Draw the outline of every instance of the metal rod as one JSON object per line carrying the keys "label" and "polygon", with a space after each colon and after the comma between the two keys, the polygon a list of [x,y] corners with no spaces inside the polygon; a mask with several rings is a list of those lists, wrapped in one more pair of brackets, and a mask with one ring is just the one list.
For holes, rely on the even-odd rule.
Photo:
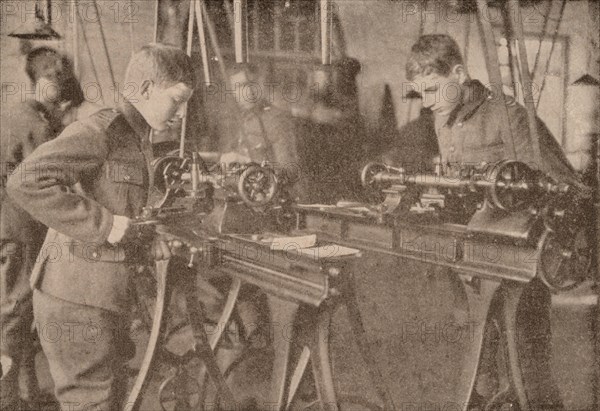
{"label": "metal rod", "polygon": [[[72,22],[72,32],[73,62],[73,66],[75,75],[79,78],[80,77],[79,66],[80,65],[79,58],[79,40],[78,21],[76,20]],[[77,8],[77,0],[74,0],[73,6]]]}
{"label": "metal rod", "polygon": [[[191,56],[192,48],[194,26],[195,8],[194,2],[198,0],[190,0],[189,14],[188,19],[188,27],[186,49],[187,56]],[[187,123],[187,115],[183,118],[182,123],[180,136],[179,155],[183,159],[185,155],[185,138]],[[186,103],[186,112],[187,114],[188,103]]]}
{"label": "metal rod", "polygon": [[156,0],[155,7],[155,15],[153,33],[153,39],[154,43],[158,42],[158,32],[159,26],[158,22],[160,13],[160,6],[161,2],[160,0]]}
{"label": "metal rod", "polygon": [[246,44],[245,40],[246,12],[247,12],[246,7],[247,3],[246,0],[234,0],[234,37],[235,55],[236,63],[242,63],[246,62],[247,56]]}
{"label": "metal rod", "polygon": [[[130,50],[132,57],[135,52],[134,37],[134,20],[133,18],[129,18],[129,28],[130,46]],[[133,0],[129,0],[129,11],[133,14],[134,6]],[[155,21],[155,29],[156,27],[157,23]],[[158,0],[157,3],[158,5]]]}
{"label": "metal rod", "polygon": [[109,73],[113,87],[117,86],[116,85],[115,79],[109,52],[107,47],[106,40],[101,19],[101,15],[98,8],[97,4],[97,0],[93,0],[94,10],[95,8],[96,15],[98,19],[99,28],[102,42],[108,65]]}
{"label": "metal rod", "polygon": [[329,0],[320,0],[321,42],[321,61],[323,65],[331,65],[331,10],[329,6]]}
{"label": "metal rod", "polygon": [[514,18],[514,24],[512,24],[513,33],[515,34],[517,39],[520,63],[520,68],[525,107],[527,111],[528,117],[530,135],[534,158],[534,161],[540,166],[542,166],[537,125],[537,120],[536,111],[533,100],[533,94],[530,74],[527,57],[526,45],[524,39],[519,0],[509,0],[508,5],[509,15]]}
{"label": "metal rod", "polygon": [[[93,74],[100,89],[101,90],[99,77],[90,47],[84,25],[81,17],[77,8],[77,0],[75,0],[76,14],[77,21],[81,26],[81,31],[90,61]],[[104,94],[101,92],[102,104],[107,104],[104,98]]]}
{"label": "metal rod", "polygon": [[200,3],[196,0],[195,1],[196,15],[200,44],[200,48],[203,65],[205,83],[210,83],[211,81],[210,70],[208,58],[208,53],[205,34],[204,21],[204,14],[201,7]]}

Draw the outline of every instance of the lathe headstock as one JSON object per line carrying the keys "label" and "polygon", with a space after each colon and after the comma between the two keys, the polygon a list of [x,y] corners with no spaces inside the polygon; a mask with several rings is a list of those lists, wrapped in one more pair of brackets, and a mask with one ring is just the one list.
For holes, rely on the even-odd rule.
{"label": "lathe headstock", "polygon": [[466,167],[451,176],[444,175],[438,170],[431,174],[408,173],[403,169],[372,162],[363,168],[361,175],[363,186],[369,190],[380,190],[385,196],[384,201],[374,208],[379,221],[405,221],[446,224],[460,224],[466,226],[466,231],[471,238],[486,237],[492,241],[532,246],[536,248],[539,261],[538,272],[542,281],[555,291],[572,288],[585,278],[591,264],[591,251],[587,220],[591,214],[591,192],[584,186],[559,182],[519,161],[505,160],[497,163]]}
{"label": "lathe headstock", "polygon": [[156,159],[153,164],[153,177],[155,189],[160,193],[161,197],[152,207],[145,208],[141,217],[147,221],[155,220],[176,219],[194,222],[202,221],[202,228],[220,233],[244,233],[264,224],[265,219],[276,222],[283,225],[290,216],[291,199],[288,193],[289,183],[284,175],[278,175],[268,163],[231,164],[227,166],[220,164],[209,165],[198,153],[193,153],[187,157],[170,155]]}

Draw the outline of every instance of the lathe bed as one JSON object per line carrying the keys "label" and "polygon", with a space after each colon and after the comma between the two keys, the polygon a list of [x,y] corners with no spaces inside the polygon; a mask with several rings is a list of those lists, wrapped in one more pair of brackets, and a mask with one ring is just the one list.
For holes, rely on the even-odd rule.
{"label": "lathe bed", "polygon": [[297,206],[298,216],[298,232],[317,233],[325,239],[351,247],[380,252],[416,261],[427,262],[453,269],[465,274],[494,279],[527,282],[535,277],[538,260],[537,244],[532,244],[525,239],[516,243],[513,238],[492,237],[469,232],[468,227],[464,225],[444,223],[422,219],[421,223],[395,219],[387,224],[378,224],[377,217],[360,211],[331,207]]}

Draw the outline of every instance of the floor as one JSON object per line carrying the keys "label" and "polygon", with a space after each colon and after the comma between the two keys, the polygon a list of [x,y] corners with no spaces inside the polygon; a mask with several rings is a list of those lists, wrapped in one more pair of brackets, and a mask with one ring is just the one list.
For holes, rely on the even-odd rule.
{"label": "floor", "polygon": [[[378,359],[386,363],[381,367],[393,394],[396,409],[404,411],[451,411],[460,409],[460,404],[453,401],[452,393],[458,370],[461,347],[461,339],[439,333],[442,325],[461,321],[461,312],[450,308],[458,303],[444,298],[447,283],[410,281],[384,277],[376,280],[371,278],[364,279],[359,289],[364,318],[370,342]],[[565,409],[569,411],[592,411],[598,394],[597,376],[594,372],[593,322],[598,322],[597,297],[586,287],[574,292],[553,298],[552,330],[552,369]],[[380,403],[354,343],[346,317],[345,308],[341,307],[336,313],[332,330],[332,358],[337,391],[344,410],[369,410],[368,405]],[[260,409],[272,409],[264,395],[268,390],[272,351],[258,347],[254,355],[237,367],[230,382],[238,399],[255,397]],[[172,371],[163,366],[154,376],[146,392],[141,409],[145,411],[161,410],[158,395],[160,384]],[[181,353],[188,349],[191,336],[189,328],[183,328],[170,340],[169,347],[172,351]],[[39,355],[38,371],[44,391],[51,392],[52,384],[44,358]],[[138,356],[129,365],[134,368],[140,363],[147,335],[143,330],[137,333]],[[239,355],[239,346],[231,345],[218,356],[223,365]],[[304,383],[303,396],[310,398],[311,384]],[[414,332],[414,324],[422,324],[425,334]],[[198,372],[196,364],[189,367],[190,373]],[[215,395],[209,390],[208,399]],[[171,402],[166,409],[173,409]]]}

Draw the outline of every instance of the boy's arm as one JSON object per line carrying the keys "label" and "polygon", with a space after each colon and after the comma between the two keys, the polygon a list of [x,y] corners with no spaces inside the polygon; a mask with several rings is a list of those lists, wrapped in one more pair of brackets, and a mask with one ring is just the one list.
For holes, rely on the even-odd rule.
{"label": "boy's arm", "polygon": [[516,104],[509,107],[510,124],[518,159],[537,169],[542,171],[563,182],[573,182],[578,180],[574,171],[565,155],[563,150],[546,126],[538,117],[537,120],[537,127],[541,159],[541,164],[538,164],[533,154],[532,140],[530,136],[528,118],[526,110],[521,106]]}
{"label": "boy's arm", "polygon": [[8,113],[3,120],[5,125],[2,129],[1,138],[1,149],[2,161],[6,163],[7,171],[11,167],[15,167],[26,157],[40,144],[48,140],[50,131],[46,124],[37,113],[33,111],[23,103],[15,108],[8,109]]}
{"label": "boy's arm", "polygon": [[106,241],[113,225],[113,216],[111,212],[94,200],[74,191],[72,187],[81,180],[84,175],[98,169],[104,162],[108,154],[108,148],[105,137],[102,133],[77,122],[65,130],[59,137],[40,146],[31,153],[8,179],[6,189],[10,197],[37,220],[50,227],[79,241],[101,243]]}

